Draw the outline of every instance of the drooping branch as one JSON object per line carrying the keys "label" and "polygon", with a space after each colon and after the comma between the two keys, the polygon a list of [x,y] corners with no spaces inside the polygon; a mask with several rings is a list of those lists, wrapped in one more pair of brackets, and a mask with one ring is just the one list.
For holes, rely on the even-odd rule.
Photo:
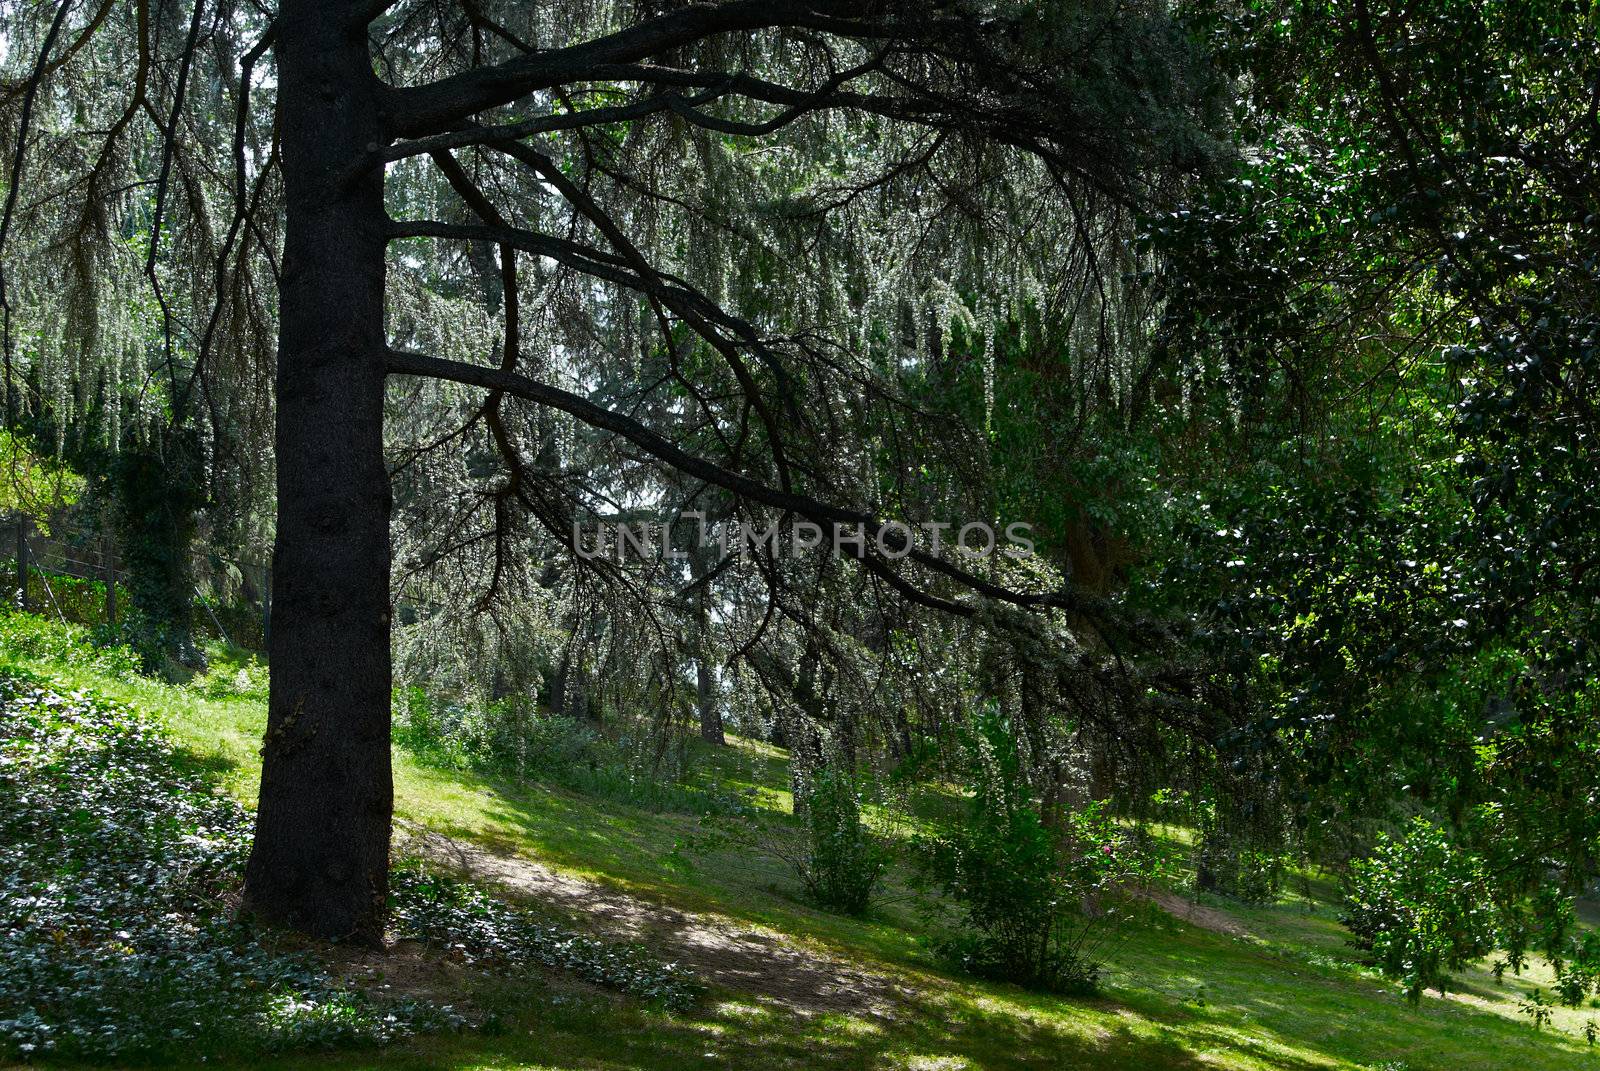
{"label": "drooping branch", "polygon": [[[517,501],[537,512],[524,489],[525,469],[520,452],[502,416],[503,392],[493,391],[481,410],[494,443],[508,471],[507,482],[492,492],[495,516],[495,543],[494,562],[488,587],[479,603],[480,609],[489,606],[499,593],[509,551],[508,536],[511,502]],[[520,306],[519,283],[515,248],[501,243],[499,250],[503,299],[504,332],[500,369],[508,374],[516,371],[520,346]],[[471,180],[459,163],[447,152],[436,152],[432,158],[454,189],[487,224],[504,227],[506,222],[488,198]]]}
{"label": "drooping branch", "polygon": [[[638,253],[614,227],[605,228],[625,252],[612,253],[568,239],[502,225],[472,225],[410,220],[391,224],[391,237],[431,237],[489,241],[552,259],[584,273],[646,295],[666,305],[723,356],[733,370],[747,399],[756,409],[768,431],[781,483],[788,485],[791,465],[784,453],[775,420],[760,395],[758,387],[739,354],[739,343],[753,349],[780,379],[784,369],[751,324],[729,313],[683,280],[659,272],[644,262]],[[582,201],[581,193],[563,179],[563,192]]]}
{"label": "drooping branch", "polygon": [[[381,162],[390,162],[443,150],[489,144],[547,134],[632,121],[650,117],[675,107],[673,94],[658,94],[626,105],[602,106],[549,114],[518,122],[495,126],[473,125],[418,139],[398,142],[381,152]],[[690,97],[682,98],[682,103],[692,108],[706,104],[721,94],[719,89],[709,89]]]}
{"label": "drooping branch", "polygon": [[[528,166],[559,193],[600,231],[618,255],[652,288],[666,288],[666,282],[622,229],[599,205],[591,195],[567,177],[554,160],[520,142],[512,142],[501,147],[504,152]],[[785,490],[791,487],[791,467],[784,449],[777,421],[737,348],[707,321],[706,310],[716,308],[709,298],[696,291],[693,301],[678,300],[670,288],[661,300],[722,355],[767,432],[780,484]],[[757,336],[753,328],[735,318],[724,315],[725,321],[766,359],[769,366],[782,380],[784,371]]]}
{"label": "drooping branch", "polygon": [[34,71],[28,80],[24,96],[16,144],[12,160],[5,204],[0,220],[0,315],[3,319],[3,336],[5,387],[6,428],[12,428],[15,419],[12,323],[12,303],[7,287],[4,253],[15,209],[28,140],[32,111],[39,87],[47,71],[51,52],[72,5],[71,0],[63,0],[58,8],[41,47]]}
{"label": "drooping branch", "polygon": [[26,92],[29,86],[35,84],[41,79],[62,68],[93,39],[115,6],[116,0],[104,0],[77,37],[53,59],[37,70],[27,79],[10,83],[0,83],[0,103],[5,103],[18,94]]}
{"label": "drooping branch", "polygon": [[[1083,596],[1066,592],[1034,593],[1017,591],[988,581],[914,545],[900,525],[890,525],[860,511],[823,502],[801,492],[782,490],[694,455],[639,421],[606,408],[580,396],[526,376],[498,369],[392,349],[387,362],[391,374],[420,376],[474,385],[499,391],[565,412],[592,427],[619,435],[658,460],[683,473],[733,493],[743,499],[802,518],[830,530],[849,525],[863,535],[866,544],[887,548],[983,597],[1021,607],[1054,608],[1099,616],[1108,609]],[[916,587],[865,546],[850,541],[862,562],[915,602],[965,617],[978,612],[975,605],[946,599]]]}
{"label": "drooping branch", "polygon": [[[201,337],[194,365],[186,381],[174,394],[174,411],[182,415],[191,390],[203,373],[223,313],[225,284],[228,273],[228,259],[247,221],[255,225],[261,197],[276,154],[270,156],[258,176],[253,192],[247,194],[246,138],[254,69],[276,40],[276,25],[271,23],[256,43],[241,59],[239,79],[239,98],[235,113],[233,140],[234,183],[233,187],[234,209],[228,230],[217,257],[215,273],[215,300]],[[241,249],[237,271],[242,274],[244,257]],[[264,252],[271,258],[270,244],[262,241]]]}
{"label": "drooping branch", "polygon": [[[885,9],[900,6],[847,0],[735,0],[723,3],[690,3],[605,36],[564,48],[522,56],[502,64],[472,69],[423,86],[390,89],[387,109],[393,130],[399,137],[414,138],[443,133],[469,117],[538,91],[593,78],[592,71],[604,65],[633,63],[714,36],[786,27],[805,28],[866,38],[889,36],[889,21],[884,16]],[[924,12],[946,6],[938,2],[920,7]]]}
{"label": "drooping branch", "polygon": [[197,0],[193,5],[190,24],[184,46],[180,54],[178,73],[169,115],[162,130],[162,162],[156,186],[145,266],[145,273],[161,314],[164,352],[169,382],[177,384],[173,332],[174,316],[157,270],[167,194],[175,156],[179,148],[177,131],[183,112],[185,96],[205,6],[204,0]]}
{"label": "drooping branch", "polygon": [[[879,51],[863,62],[831,75],[815,88],[799,89],[759,79],[743,72],[689,72],[648,64],[599,65],[587,74],[590,79],[672,86],[673,90],[654,93],[630,104],[573,109],[499,125],[471,124],[429,137],[396,143],[381,154],[386,162],[441,149],[481,145],[501,146],[541,135],[634,121],[669,111],[693,125],[729,135],[753,137],[768,136],[803,117],[825,110],[854,110],[899,118],[928,119],[917,107],[901,101],[842,90],[844,86],[882,68],[887,52]],[[767,120],[753,123],[724,119],[701,110],[707,105],[730,96],[782,107]]]}

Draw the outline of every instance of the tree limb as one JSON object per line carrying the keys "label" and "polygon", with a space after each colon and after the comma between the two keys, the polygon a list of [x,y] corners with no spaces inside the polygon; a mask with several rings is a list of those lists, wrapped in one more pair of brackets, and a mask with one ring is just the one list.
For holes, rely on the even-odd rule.
{"label": "tree limb", "polygon": [[[691,454],[640,422],[596,404],[580,396],[525,376],[498,369],[392,349],[387,360],[390,374],[422,376],[485,387],[566,412],[589,426],[619,435],[657,459],[686,474],[722,488],[745,499],[831,527],[856,526],[869,543],[904,547],[906,558],[987,598],[1022,607],[1057,608],[1086,613],[1090,608],[1085,599],[1067,592],[1041,593],[1019,592],[985,580],[905,541],[903,535],[866,513],[825,503],[799,492],[781,490]],[[972,616],[979,607],[938,597],[917,587],[868,550],[859,548],[858,559],[910,599],[961,616]]]}
{"label": "tree limb", "polygon": [[393,130],[399,137],[421,137],[445,132],[476,113],[512,102],[535,91],[594,77],[588,73],[599,65],[632,63],[712,36],[786,27],[810,28],[862,37],[880,37],[889,34],[882,11],[890,5],[839,0],[733,0],[721,3],[690,3],[600,38],[564,48],[523,56],[501,64],[470,70],[422,86],[389,89],[388,112]]}

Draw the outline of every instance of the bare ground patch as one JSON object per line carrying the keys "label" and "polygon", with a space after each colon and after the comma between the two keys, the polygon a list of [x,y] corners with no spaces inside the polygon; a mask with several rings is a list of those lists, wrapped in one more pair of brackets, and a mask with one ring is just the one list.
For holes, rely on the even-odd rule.
{"label": "bare ground patch", "polygon": [[1152,890],[1148,895],[1150,900],[1166,913],[1172,916],[1204,930],[1233,937],[1245,937],[1250,935],[1248,928],[1237,918],[1225,911],[1185,899],[1176,893],[1168,890]]}
{"label": "bare ground patch", "polygon": [[718,915],[688,912],[649,901],[607,885],[562,873],[519,855],[501,854],[407,823],[397,825],[397,847],[482,883],[498,886],[515,897],[529,900],[582,920],[589,931],[616,940],[638,941],[661,956],[692,968],[703,982],[750,996],[760,1002],[804,1015],[839,1013],[891,1019],[915,991],[892,978],[797,944],[783,934],[742,924]]}

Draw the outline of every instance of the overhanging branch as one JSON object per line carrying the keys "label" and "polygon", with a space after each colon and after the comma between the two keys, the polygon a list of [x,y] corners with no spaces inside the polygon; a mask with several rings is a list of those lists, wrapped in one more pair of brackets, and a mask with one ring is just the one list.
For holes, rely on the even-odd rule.
{"label": "overhanging branch", "polygon": [[[390,350],[387,369],[393,374],[427,377],[484,387],[566,412],[591,427],[616,434],[678,471],[728,491],[742,498],[828,527],[855,526],[871,545],[900,545],[906,542],[904,535],[868,514],[823,502],[798,492],[782,490],[694,455],[635,419],[597,405],[583,397],[522,375],[484,366],[438,358],[409,351]],[[1041,593],[1020,592],[988,581],[911,544],[904,557],[974,593],[996,601],[1027,608],[1058,608],[1084,614],[1094,609],[1084,599],[1065,592]],[[964,617],[978,611],[977,605],[943,598],[921,589],[876,555],[862,547],[857,554],[862,563],[911,600]]]}
{"label": "overhanging branch", "polygon": [[882,3],[862,3],[857,0],[734,0],[720,3],[690,3],[605,36],[576,45],[520,57],[501,64],[474,69],[421,86],[390,89],[387,111],[396,136],[412,138],[442,133],[475,114],[515,101],[535,91],[584,80],[596,66],[633,63],[717,35],[788,27],[813,29],[869,39],[886,35]]}

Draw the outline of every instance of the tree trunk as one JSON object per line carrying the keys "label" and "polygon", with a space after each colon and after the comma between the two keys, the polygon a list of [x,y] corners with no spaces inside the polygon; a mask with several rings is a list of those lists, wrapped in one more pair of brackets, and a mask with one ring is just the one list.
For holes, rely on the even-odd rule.
{"label": "tree trunk", "polygon": [[[696,647],[694,655],[696,670],[696,700],[701,740],[717,746],[726,746],[725,732],[711,663],[710,636],[710,595],[706,586],[702,586],[695,595]],[[705,549],[697,547],[690,551],[691,578],[696,581],[703,580],[710,567]]]}
{"label": "tree trunk", "polygon": [[389,485],[383,456],[385,229],[381,167],[352,178],[352,166],[387,141],[365,36],[346,4],[284,0],[276,23],[282,159],[287,206],[277,379],[276,442],[278,514],[272,573],[271,690],[255,841],[246,872],[245,907],[260,918],[323,938],[381,943],[384,928],[391,812],[390,721]]}
{"label": "tree trunk", "polygon": [[708,653],[703,648],[696,658],[697,690],[697,701],[701,740],[716,746],[726,746],[726,738]]}

